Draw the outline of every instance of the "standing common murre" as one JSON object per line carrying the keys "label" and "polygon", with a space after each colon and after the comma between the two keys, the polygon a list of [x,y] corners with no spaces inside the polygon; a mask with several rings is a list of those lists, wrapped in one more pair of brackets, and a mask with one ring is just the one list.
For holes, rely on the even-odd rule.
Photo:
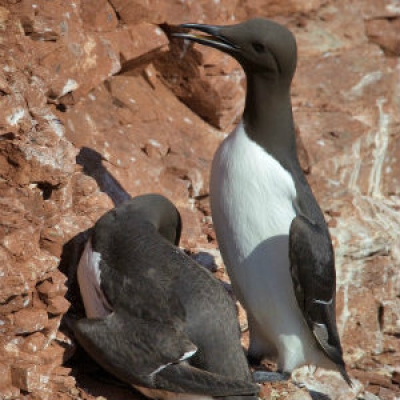
{"label": "standing common murre", "polygon": [[281,374],[272,373],[270,380],[283,379],[297,367],[307,364],[338,370],[350,386],[351,381],[346,371],[339,337],[336,325],[335,306],[336,276],[333,250],[330,235],[324,217],[300,167],[297,154],[290,93],[291,82],[296,68],[297,54],[295,37],[282,25],[266,19],[254,19],[243,23],[227,26],[216,26],[201,24],[184,24],[180,27],[196,30],[202,33],[178,33],[173,35],[221,50],[235,58],[244,69],[247,80],[246,102],[242,120],[231,134],[222,142],[213,159],[210,186],[212,216],[219,246],[235,293],[247,312],[250,332],[249,358],[258,361],[267,356],[276,356]]}

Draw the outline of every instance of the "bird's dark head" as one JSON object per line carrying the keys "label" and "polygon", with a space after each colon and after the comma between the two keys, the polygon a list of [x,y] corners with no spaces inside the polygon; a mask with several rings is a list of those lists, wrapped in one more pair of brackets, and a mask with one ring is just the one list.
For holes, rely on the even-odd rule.
{"label": "bird's dark head", "polygon": [[140,215],[140,219],[150,222],[165,239],[176,245],[180,244],[179,243],[182,229],[180,213],[173,203],[164,196],[157,194],[145,194],[136,197],[125,203],[120,209],[125,211],[129,217],[129,215]]}
{"label": "bird's dark head", "polygon": [[208,46],[213,47],[231,55],[241,64],[247,74],[252,73],[262,74],[272,79],[279,79],[290,83],[295,72],[297,57],[296,41],[292,33],[285,27],[277,23],[267,19],[257,18],[239,24],[224,26],[219,26],[199,24],[184,24],[180,27],[187,28],[202,32],[201,34],[191,33],[176,33],[174,36],[186,39]]}

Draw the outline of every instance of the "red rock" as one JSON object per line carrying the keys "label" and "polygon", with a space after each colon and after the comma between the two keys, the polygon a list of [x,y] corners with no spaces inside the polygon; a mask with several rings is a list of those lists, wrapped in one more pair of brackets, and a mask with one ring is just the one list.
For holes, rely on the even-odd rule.
{"label": "red rock", "polygon": [[239,5],[235,2],[228,0],[215,1],[201,0],[194,3],[188,3],[176,0],[166,3],[159,0],[152,0],[145,3],[139,0],[113,0],[111,1],[122,21],[128,24],[135,24],[144,21],[149,22],[177,24],[184,22],[190,22],[195,21],[207,23],[225,23],[237,19],[245,19],[257,16],[271,16],[279,14],[304,13],[314,11],[318,9],[322,2],[317,0],[292,1],[284,3],[275,0],[259,1],[243,1]]}
{"label": "red rock", "polygon": [[76,383],[75,378],[72,376],[68,376],[62,373],[61,372],[61,375],[59,370],[57,370],[55,374],[54,372],[51,377],[51,382],[53,391],[58,392],[68,392],[73,388],[75,387]]}
{"label": "red rock", "polygon": [[57,367],[56,366],[52,372],[57,375],[60,376],[67,376],[71,374],[72,370],[72,368],[60,366]]}
{"label": "red rock", "polygon": [[10,14],[10,12],[7,8],[1,7],[0,8],[0,19],[1,23],[2,23],[6,22],[9,18]]}
{"label": "red rock", "polygon": [[56,315],[65,314],[68,310],[70,306],[70,302],[63,297],[61,296],[55,296],[57,297],[49,298],[47,301],[48,306],[47,311],[51,314]]}
{"label": "red rock", "polygon": [[3,277],[0,281],[0,303],[4,303],[11,297],[15,295],[19,295],[23,293],[26,293],[29,289],[26,284],[22,275],[15,276],[9,276]]}
{"label": "red rock", "polygon": [[400,16],[400,12],[398,8],[396,3],[392,3],[390,0],[367,0],[362,3],[363,8],[364,16],[366,20],[377,18],[396,18]]}
{"label": "red rock", "polygon": [[244,87],[240,84],[244,79],[243,71],[232,58],[212,49],[196,46],[194,50],[181,42],[175,41],[170,45],[170,51],[156,61],[155,65],[160,72],[164,81],[177,97],[208,122],[221,129],[229,131],[241,115],[244,104]]}
{"label": "red rock", "polygon": [[0,363],[0,390],[2,390],[5,388],[9,387],[11,384],[11,373],[10,368],[9,366],[2,363]]}
{"label": "red rock", "polygon": [[[301,163],[328,220],[336,249],[339,330],[352,377],[361,371],[384,378],[370,384],[362,378],[367,390],[388,399],[395,392],[390,385],[398,381],[393,369],[400,363],[398,346],[399,240],[400,145],[398,105],[399,83],[396,53],[399,10],[388,0],[365,0],[326,2],[318,0],[279,2],[272,0],[263,1],[201,0],[196,2],[123,0],[53,1],[50,8],[47,0],[10,1],[0,7],[0,210],[0,359],[6,373],[6,388],[0,388],[0,398],[59,399],[75,397],[93,400],[93,396],[74,388],[75,382],[59,366],[75,352],[75,342],[60,330],[60,322],[67,307],[65,278],[57,268],[68,274],[68,297],[74,310],[83,310],[78,296],[73,296],[76,267],[88,230],[104,212],[130,196],[148,192],[164,193],[176,203],[183,217],[182,246],[193,253],[209,252],[219,266],[216,276],[228,282],[218,251],[210,216],[208,193],[210,162],[223,134],[212,125],[228,133],[242,113],[244,89],[243,71],[229,56],[201,46],[186,48],[174,40],[167,51],[167,37],[157,24],[167,31],[175,28],[165,25],[186,22],[228,24],[256,16],[275,16],[297,35],[299,62],[292,93]],[[340,378],[323,373],[303,378],[315,391],[325,391],[335,400],[363,396],[361,384],[356,383],[353,392],[343,388]],[[265,385],[265,394],[286,399],[305,395],[291,384]],[[246,326],[245,312],[240,312],[240,324]],[[7,372],[11,370],[15,386],[10,386]],[[60,314],[48,320],[48,311]],[[106,394],[96,383],[96,393]],[[23,317],[23,310],[36,317]],[[35,326],[38,313],[42,322]],[[114,387],[109,397],[117,396]]]}
{"label": "red rock", "polygon": [[241,3],[241,6],[236,15],[242,20],[250,18],[256,15],[264,17],[269,17],[279,15],[285,15],[295,13],[309,13],[316,10],[321,6],[322,2],[321,0],[307,0],[297,1],[293,0],[283,3],[278,0],[260,0],[254,1],[246,0]]}
{"label": "red rock", "polygon": [[396,19],[385,19],[374,19],[366,22],[366,32],[370,40],[378,45],[386,52],[391,55],[396,56],[400,56],[400,39],[398,33],[400,29],[400,18]]}
{"label": "red rock", "polygon": [[74,187],[76,196],[83,197],[87,197],[97,191],[98,191],[98,186],[95,180],[89,176],[81,174],[77,174],[75,177],[75,183]]}
{"label": "red rock", "polygon": [[[126,182],[125,189],[128,193],[135,194],[143,193],[142,189],[159,192],[161,183],[166,189],[166,194],[174,196],[183,207],[188,207],[187,195],[190,184],[199,193],[207,184],[208,175],[204,173],[204,163],[190,160],[190,153],[197,152],[197,157],[206,158],[216,146],[217,140],[210,129],[178,102],[164,86],[158,82],[156,88],[149,92],[149,85],[142,77],[116,77],[111,82],[111,92],[131,113],[130,118],[132,122],[126,125],[123,129],[119,128],[116,119],[108,114],[106,119],[93,106],[94,102],[90,98],[76,106],[76,112],[66,114],[66,124],[71,127],[95,125],[95,136],[90,145],[77,129],[68,131],[68,136],[79,146],[91,146],[108,158],[102,163],[117,180]],[[157,143],[165,157],[158,161],[150,158],[141,150],[146,143]],[[92,94],[106,108],[116,109],[115,103],[106,91],[100,89]],[[175,167],[183,163],[192,164],[188,170],[194,170],[188,174],[194,186],[183,179],[184,175],[174,175]],[[113,149],[109,148],[108,135],[103,132],[110,132],[110,130],[117,133],[113,141]],[[186,134],[177,136],[173,121],[180,124],[180,130]],[[184,156],[176,156],[183,148],[190,149]],[[106,179],[107,175],[102,176],[102,168],[96,167],[100,174],[98,179]],[[198,178],[195,172],[195,168],[202,171]],[[208,136],[207,141],[202,142],[200,138]],[[164,165],[169,167],[164,173]],[[187,223],[192,224],[190,217]],[[195,118],[196,123],[190,119]]]}
{"label": "red rock", "polygon": [[65,242],[65,238],[64,233],[61,228],[59,224],[56,224],[51,226],[43,228],[41,231],[40,240],[41,247],[46,250],[52,255],[57,256],[55,257],[60,257],[62,253],[63,244],[61,243]]}
{"label": "red rock", "polygon": [[[335,154],[339,154],[352,143],[355,139],[363,134],[365,128],[362,123],[353,119],[343,112],[325,110],[321,111],[312,111],[307,109],[307,107],[298,107],[295,112],[296,121],[299,127],[298,131],[299,135],[303,142],[307,141],[306,147],[307,149],[307,160],[302,162],[309,170],[314,165],[320,161],[331,157],[335,157]],[[336,131],[331,131],[333,126]]]}
{"label": "red rock", "polygon": [[34,309],[40,309],[47,310],[47,304],[41,299],[39,294],[38,292],[34,292],[32,298],[33,296],[32,304]]}
{"label": "red rock", "polygon": [[77,346],[75,342],[74,338],[70,337],[66,334],[60,331],[59,330],[56,334],[55,340],[64,350],[63,354],[62,355],[64,364],[66,362],[73,357],[76,352]]}
{"label": "red rock", "polygon": [[0,333],[5,334],[7,334],[12,331],[13,326],[14,322],[14,314],[12,313],[0,317]]}
{"label": "red rock", "polygon": [[54,76],[51,82],[50,95],[57,98],[61,97],[70,92],[74,92],[79,89],[77,96],[88,93],[92,89],[112,75],[116,74],[120,68],[120,64],[118,55],[114,53],[109,43],[92,34],[87,34],[82,41],[61,47],[42,58],[40,65]]}
{"label": "red rock", "polygon": [[37,286],[37,289],[40,294],[48,298],[52,298],[56,296],[63,295],[66,293],[67,289],[66,285],[67,277],[59,271],[57,270],[52,272],[49,278],[45,280]]}
{"label": "red rock", "polygon": [[48,391],[48,386],[49,378],[52,368],[48,366],[43,366],[33,365],[25,362],[17,364],[11,368],[11,377],[13,385],[27,392],[40,391]]}
{"label": "red rock", "polygon": [[[2,127],[0,132],[7,135],[18,136],[20,131],[24,131],[29,129],[33,126],[31,120],[29,117],[29,113],[27,109],[25,104],[23,104],[22,99],[16,99],[10,95],[2,96],[1,102],[2,108],[2,113],[0,117],[1,127]],[[6,82],[6,78],[3,78],[3,88],[2,90],[6,95],[8,91],[12,90],[12,87]]]}
{"label": "red rock", "polygon": [[36,332],[44,329],[48,324],[48,318],[47,314],[44,310],[38,309],[24,309],[19,311],[14,314],[14,329],[17,334],[23,334]]}
{"label": "red rock", "polygon": [[51,341],[51,343],[40,352],[39,356],[42,361],[43,365],[51,365],[52,368],[63,364],[64,360],[64,355],[65,351],[64,347],[55,341]]}
{"label": "red rock", "polygon": [[373,385],[383,387],[390,387],[392,384],[390,375],[386,374],[378,373],[375,370],[373,373],[366,371],[358,371],[354,374],[356,378],[361,380],[363,383],[367,383]]}
{"label": "red rock", "polygon": [[396,400],[398,392],[398,387],[393,387],[392,389],[388,389],[384,387],[380,387],[379,390],[379,398],[382,400]]}
{"label": "red rock", "polygon": [[46,333],[46,336],[52,340],[56,338],[58,330],[59,330],[61,319],[63,317],[59,316],[54,316],[50,318],[49,318],[45,333]]}
{"label": "red rock", "polygon": [[24,342],[22,347],[21,348],[22,351],[30,353],[35,353],[39,351],[43,350],[47,343],[47,339],[45,335],[43,333],[39,332],[35,332],[27,337]]}
{"label": "red rock", "polygon": [[160,56],[160,52],[165,49],[168,44],[168,40],[164,32],[156,25],[146,23],[142,23],[137,25],[130,25],[104,36],[109,40],[112,47],[116,53],[121,55],[121,63],[124,72],[134,68],[139,65],[150,62],[155,58]]}
{"label": "red rock", "polygon": [[340,3],[332,3],[327,7],[321,7],[318,13],[318,18],[308,18],[306,24],[303,23],[304,19],[300,16],[296,17],[293,21],[288,21],[288,25],[295,34],[298,45],[299,55],[298,61],[301,63],[310,56],[315,55],[320,55],[338,52],[341,53],[348,49],[353,49],[365,43],[366,39],[364,22],[362,18],[359,18],[360,12],[364,12],[364,8],[359,4],[355,4],[354,7],[347,8],[346,13],[343,13]]}
{"label": "red rock", "polygon": [[15,295],[17,296],[12,296],[10,300],[6,303],[0,303],[0,315],[2,314],[6,314],[20,310],[23,308],[31,306],[32,302],[32,297],[29,295]]}
{"label": "red rock", "polygon": [[37,243],[39,239],[39,231],[33,227],[29,227],[25,230],[21,231],[16,231],[11,234],[6,236],[3,240],[3,244],[6,249],[12,254],[16,256],[21,259],[26,260],[34,255],[38,246]]}
{"label": "red rock", "polygon": [[80,5],[81,9],[81,15],[85,30],[91,32],[89,31],[105,32],[112,31],[116,29],[118,25],[118,20],[113,8],[107,0],[93,0],[89,1],[85,0],[87,1],[82,1]]}
{"label": "red rock", "polygon": [[392,382],[395,384],[400,384],[400,368],[398,367],[397,366],[397,370],[393,371],[392,378]]}
{"label": "red rock", "polygon": [[158,0],[152,0],[148,2],[144,2],[139,0],[112,0],[111,3],[124,23],[129,24],[136,24],[142,22],[152,22],[157,23],[170,22],[168,23],[174,22],[178,23],[183,20],[184,21],[190,20],[190,16],[195,19],[201,15],[202,8],[199,2],[189,5],[179,1],[172,1],[168,3]]}
{"label": "red rock", "polygon": [[13,386],[8,386],[4,388],[0,388],[0,398],[4,399],[5,400],[10,400],[19,399],[20,397],[20,390],[17,388]]}
{"label": "red rock", "polygon": [[[128,1],[120,0],[112,0],[111,3],[118,14],[125,24],[133,24],[144,21],[147,21],[151,19],[151,5],[143,5],[141,1],[133,0]],[[157,8],[153,8],[153,12],[157,12]],[[153,20],[155,19],[155,15],[153,15]]]}

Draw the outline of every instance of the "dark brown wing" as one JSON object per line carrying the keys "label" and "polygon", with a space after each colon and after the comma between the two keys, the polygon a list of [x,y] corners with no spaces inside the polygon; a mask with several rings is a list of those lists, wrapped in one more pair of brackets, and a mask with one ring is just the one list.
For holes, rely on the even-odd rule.
{"label": "dark brown wing", "polygon": [[336,281],[334,255],[330,236],[326,229],[314,223],[302,215],[298,215],[291,223],[289,243],[289,254],[291,265],[291,272],[296,298],[308,325],[321,348],[325,353],[337,366],[346,382],[350,384],[350,379],[345,369],[342,350],[336,324],[335,303]]}
{"label": "dark brown wing", "polygon": [[[196,347],[184,336],[175,336],[170,332],[165,332],[165,328],[160,323],[158,327],[152,327],[144,325],[142,327],[129,317],[113,313],[103,319],[84,319],[77,321],[74,330],[75,335],[79,342],[90,355],[105,369],[120,379],[130,384],[181,393],[195,393],[213,396],[225,396],[252,395],[258,393],[259,387],[250,381],[242,381],[237,379],[208,372],[194,367],[186,363],[181,363],[180,360],[189,359],[191,354],[195,353]],[[166,359],[166,354],[179,354],[178,358]]]}

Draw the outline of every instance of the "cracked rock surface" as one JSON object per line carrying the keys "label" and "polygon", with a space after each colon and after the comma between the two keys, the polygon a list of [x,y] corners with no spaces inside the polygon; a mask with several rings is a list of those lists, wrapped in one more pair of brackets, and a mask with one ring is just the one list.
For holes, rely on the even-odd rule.
{"label": "cracked rock surface", "polygon": [[[228,282],[215,239],[208,200],[209,166],[217,146],[240,118],[244,102],[245,82],[242,70],[230,57],[212,49],[168,39],[171,25],[187,22],[229,24],[257,16],[269,17],[287,26],[297,37],[299,53],[298,67],[291,92],[301,163],[330,227],[336,253],[338,326],[350,375],[355,385],[350,390],[337,374],[305,367],[295,372],[291,383],[263,384],[260,396],[267,399],[338,399],[395,400],[400,394],[400,6],[397,0],[301,0],[297,1],[255,0],[144,1],[140,0],[0,0],[0,399],[137,399],[142,397],[104,374],[78,347],[68,327],[70,320],[84,316],[75,276],[77,262],[92,225],[103,213],[130,197],[149,192],[163,193],[177,205],[183,217],[182,247],[213,271],[218,278]],[[248,344],[245,314],[240,308],[239,317],[243,332],[243,345]]]}

